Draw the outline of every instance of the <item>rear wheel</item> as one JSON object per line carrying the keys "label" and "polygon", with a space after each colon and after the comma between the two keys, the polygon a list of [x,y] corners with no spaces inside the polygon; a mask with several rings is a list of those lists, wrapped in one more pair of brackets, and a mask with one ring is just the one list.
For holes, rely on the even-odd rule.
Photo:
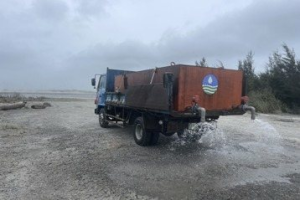
{"label": "rear wheel", "polygon": [[146,146],[151,144],[152,135],[151,132],[147,132],[145,129],[143,119],[142,117],[137,117],[134,124],[134,129],[133,136],[134,134],[134,139],[136,143],[137,144],[141,146]]}
{"label": "rear wheel", "polygon": [[106,116],[104,108],[101,108],[99,112],[99,123],[102,128],[107,128],[108,127],[108,123],[106,119]]}

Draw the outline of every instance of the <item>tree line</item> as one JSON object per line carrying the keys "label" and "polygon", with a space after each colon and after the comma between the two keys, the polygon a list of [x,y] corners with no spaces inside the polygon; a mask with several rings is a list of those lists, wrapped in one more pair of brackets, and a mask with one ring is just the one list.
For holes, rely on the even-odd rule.
{"label": "tree line", "polygon": [[[294,50],[285,45],[282,46],[283,52],[281,53],[277,51],[270,56],[264,72],[259,73],[255,73],[254,60],[254,54],[251,50],[243,60],[238,60],[238,69],[242,71],[243,69],[246,87],[246,93],[250,98],[249,104],[253,105],[260,112],[268,113],[281,112],[300,113],[300,60],[297,60]],[[196,62],[196,65],[208,66],[204,57],[200,62]]]}
{"label": "tree line", "polygon": [[296,113],[300,113],[300,61],[296,59],[295,55],[294,50],[290,49],[287,45],[283,45],[283,53],[275,52],[269,57],[269,61],[264,72],[257,74],[255,73],[255,69],[253,65],[254,61],[254,54],[251,52],[248,53],[245,59],[238,62],[238,69],[243,70],[245,76],[247,89],[249,95],[252,100],[250,103],[254,104],[261,112],[273,112],[280,111]]}

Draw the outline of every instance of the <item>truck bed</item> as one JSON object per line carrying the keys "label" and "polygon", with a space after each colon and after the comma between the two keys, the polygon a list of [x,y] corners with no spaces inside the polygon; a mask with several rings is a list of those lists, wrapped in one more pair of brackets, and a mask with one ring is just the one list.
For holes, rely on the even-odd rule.
{"label": "truck bed", "polygon": [[[120,75],[115,77],[115,85],[121,93],[125,95],[124,105],[138,108],[147,109],[170,111],[169,102],[167,91],[163,86],[163,74],[169,72],[173,74],[173,83],[172,106],[171,110],[175,112],[186,112],[191,105],[193,97],[197,97],[199,105],[204,108],[209,112],[221,112],[223,113],[231,111],[240,105],[241,101],[243,82],[243,72],[239,70],[233,70],[217,68],[202,67],[186,65],[174,65],[155,69],[155,72],[152,84],[150,84],[154,71],[153,69],[129,73],[125,75]],[[206,92],[207,87],[203,81],[211,76],[217,78],[217,84],[211,89],[210,87]]]}

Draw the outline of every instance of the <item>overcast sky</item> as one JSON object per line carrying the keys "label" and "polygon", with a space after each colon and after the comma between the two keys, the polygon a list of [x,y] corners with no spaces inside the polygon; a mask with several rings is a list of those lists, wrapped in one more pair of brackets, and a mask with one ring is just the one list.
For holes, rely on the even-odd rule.
{"label": "overcast sky", "polygon": [[238,60],[244,59],[249,50],[254,52],[254,56],[256,72],[263,71],[270,55],[277,50],[281,51],[281,45],[285,43],[295,51],[297,59],[300,54],[300,0],[188,0],[61,0],[0,0],[0,91],[5,89],[14,90],[78,89],[83,90],[91,90],[90,79],[96,73],[104,73],[107,67],[116,69],[139,70],[170,65],[171,61],[184,64],[193,64],[204,56],[210,66],[215,67],[221,60],[226,68],[236,69]]}

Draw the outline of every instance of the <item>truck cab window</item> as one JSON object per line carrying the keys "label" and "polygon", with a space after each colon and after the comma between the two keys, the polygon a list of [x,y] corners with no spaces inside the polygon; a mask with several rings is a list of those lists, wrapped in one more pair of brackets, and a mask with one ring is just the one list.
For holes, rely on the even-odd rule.
{"label": "truck cab window", "polygon": [[101,76],[99,84],[100,89],[101,88],[106,88],[106,76]]}

